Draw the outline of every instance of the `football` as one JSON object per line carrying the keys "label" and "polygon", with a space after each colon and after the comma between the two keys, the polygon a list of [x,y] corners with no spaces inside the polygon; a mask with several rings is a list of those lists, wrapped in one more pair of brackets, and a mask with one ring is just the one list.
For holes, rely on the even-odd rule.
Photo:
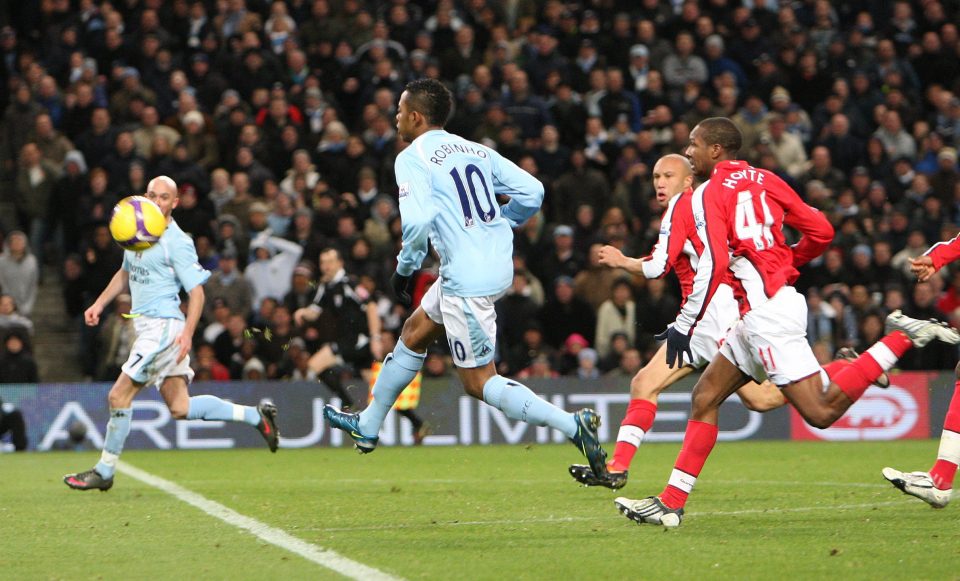
{"label": "football", "polygon": [[116,242],[124,249],[138,252],[150,248],[158,241],[166,229],[167,221],[160,208],[153,202],[142,196],[129,196],[117,203],[113,210],[109,225],[110,232]]}

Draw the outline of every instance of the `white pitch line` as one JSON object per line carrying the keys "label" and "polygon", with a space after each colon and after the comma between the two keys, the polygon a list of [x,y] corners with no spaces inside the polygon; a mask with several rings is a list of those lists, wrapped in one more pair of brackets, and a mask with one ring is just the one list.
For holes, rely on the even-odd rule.
{"label": "white pitch line", "polygon": [[304,541],[255,519],[241,514],[227,507],[179,485],[139,469],[125,462],[120,461],[117,467],[118,471],[171,495],[211,516],[235,527],[245,530],[264,541],[300,556],[307,560],[329,569],[349,578],[358,580],[397,581],[402,579],[343,556],[336,552]]}

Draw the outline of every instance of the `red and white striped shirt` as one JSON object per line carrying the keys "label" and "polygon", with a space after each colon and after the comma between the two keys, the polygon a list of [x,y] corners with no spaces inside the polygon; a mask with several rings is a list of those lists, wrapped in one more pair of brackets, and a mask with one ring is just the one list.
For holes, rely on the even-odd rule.
{"label": "red and white striped shirt", "polygon": [[[679,332],[690,333],[702,317],[716,289],[707,282],[697,286],[695,281],[702,268],[705,281],[712,275],[712,258],[697,228],[696,212],[702,213],[704,187],[700,186],[696,191],[690,188],[672,198],[662,217],[658,240],[651,253],[641,264],[645,278],[659,278],[673,268],[679,279],[682,297],[681,310],[674,325]],[[729,277],[721,271],[721,282],[729,282]]]}

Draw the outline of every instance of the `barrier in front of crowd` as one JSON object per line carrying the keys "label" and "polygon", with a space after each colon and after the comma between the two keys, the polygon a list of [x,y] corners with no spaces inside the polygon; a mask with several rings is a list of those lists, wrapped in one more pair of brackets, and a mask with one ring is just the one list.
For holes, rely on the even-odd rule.
{"label": "barrier in front of crowd", "polygon": [[[817,430],[806,425],[795,411],[788,407],[761,414],[747,410],[734,395],[720,410],[720,440],[779,439],[814,440],[885,440],[938,437],[955,382],[953,373],[914,372],[894,374],[890,389],[871,388],[830,430]],[[101,448],[108,415],[107,403],[108,383],[76,383],[72,384],[0,385],[0,400],[14,404],[25,415],[31,450],[68,449],[68,429],[78,421],[86,427],[89,448]],[[425,379],[419,412],[434,428],[423,444],[442,446],[487,444],[564,442],[564,436],[549,429],[509,420],[499,411],[464,394],[456,379]],[[350,445],[342,432],[328,428],[322,418],[322,406],[329,402],[339,405],[319,383],[261,382],[195,383],[190,390],[195,394],[209,393],[238,403],[253,404],[269,399],[280,409],[281,447],[290,448],[341,446]],[[249,427],[225,422],[174,421],[156,389],[147,389],[134,401],[134,418],[126,449],[215,449],[264,446],[261,437]],[[604,420],[599,433],[603,441],[614,441],[629,398],[628,381],[604,379],[592,381],[561,378],[530,380],[526,384],[562,409],[594,408]],[[681,442],[689,413],[690,394],[696,377],[689,377],[660,396],[657,420],[647,442]],[[413,436],[409,423],[391,412],[381,433],[381,445],[413,445]],[[357,387],[356,400],[363,401],[366,388]]]}

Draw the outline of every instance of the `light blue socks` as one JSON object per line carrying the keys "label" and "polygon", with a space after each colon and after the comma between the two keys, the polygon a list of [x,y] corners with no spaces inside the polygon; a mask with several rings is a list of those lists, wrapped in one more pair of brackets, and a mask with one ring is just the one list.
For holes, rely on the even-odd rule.
{"label": "light blue socks", "polygon": [[398,340],[394,351],[385,358],[382,368],[373,388],[373,399],[365,410],[359,414],[359,422],[360,432],[366,436],[376,436],[386,416],[392,407],[400,393],[406,388],[423,366],[426,354],[415,353],[405,346],[402,340]]}
{"label": "light blue socks", "polygon": [[[211,421],[234,421],[246,423],[252,426],[257,426],[260,421],[260,415],[255,407],[238,405],[227,402],[217,397],[209,395],[190,397],[187,419],[201,419]],[[132,407],[123,409],[111,409],[101,458],[94,468],[103,478],[110,478],[114,476],[118,460],[131,429]]]}
{"label": "light blue socks", "polygon": [[132,408],[116,409],[111,407],[104,445],[100,460],[94,468],[102,477],[108,479],[113,477],[116,469],[116,465],[131,427]]}
{"label": "light blue socks", "polygon": [[522,421],[539,426],[549,426],[565,434],[568,438],[572,438],[577,432],[577,425],[573,414],[565,411],[542,399],[524,385],[496,374],[486,382],[483,391],[483,398],[486,403],[502,411],[509,419]]}
{"label": "light blue socks", "polygon": [[260,421],[260,415],[255,407],[238,405],[223,400],[215,396],[208,395],[190,397],[188,411],[186,419],[191,420],[200,419],[210,421],[231,421],[242,422],[256,427]]}

